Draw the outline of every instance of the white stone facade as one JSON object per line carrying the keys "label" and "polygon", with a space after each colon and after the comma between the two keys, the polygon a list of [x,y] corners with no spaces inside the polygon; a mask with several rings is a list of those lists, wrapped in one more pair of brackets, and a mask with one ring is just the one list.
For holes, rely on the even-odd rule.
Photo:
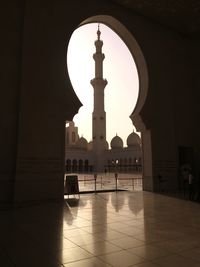
{"label": "white stone facade", "polygon": [[[96,154],[92,147],[92,142],[88,143],[86,139],[82,137],[80,139],[79,136],[74,144],[70,138],[70,137],[77,136],[76,130],[78,129],[72,122],[67,128],[66,126],[65,151],[65,162],[66,172],[106,172],[104,171],[113,172],[140,172],[142,168],[142,157],[140,137],[134,132],[129,135],[127,139],[127,147],[123,147],[123,143],[121,137],[115,136],[111,141],[111,149],[104,149],[102,152],[102,158],[101,165],[96,166],[96,162],[95,158]],[[71,133],[71,135],[68,134]],[[135,138],[132,137],[135,136]]]}

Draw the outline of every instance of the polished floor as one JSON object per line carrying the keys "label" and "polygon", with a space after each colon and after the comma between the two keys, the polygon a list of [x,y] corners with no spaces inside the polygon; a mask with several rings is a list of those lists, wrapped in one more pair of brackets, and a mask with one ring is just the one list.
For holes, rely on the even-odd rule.
{"label": "polished floor", "polygon": [[130,266],[139,267],[200,267],[200,206],[196,203],[147,192],[125,192],[118,192],[80,195],[80,199],[71,197],[65,200],[63,204],[57,203],[40,204],[13,210],[0,210],[0,267],[58,267],[62,266],[71,267],[110,267],[126,267]]}

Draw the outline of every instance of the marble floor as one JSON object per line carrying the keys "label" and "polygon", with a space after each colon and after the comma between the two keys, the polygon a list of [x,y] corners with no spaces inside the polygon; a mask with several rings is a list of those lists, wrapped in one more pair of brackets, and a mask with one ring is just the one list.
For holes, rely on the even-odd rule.
{"label": "marble floor", "polygon": [[85,194],[75,198],[71,197],[62,203],[39,204],[13,210],[0,210],[0,267],[59,267],[63,266],[70,267],[110,267],[126,267],[130,266],[139,267],[200,267],[200,206],[196,203],[152,193],[139,191],[133,192],[124,191],[119,192],[92,194]]}

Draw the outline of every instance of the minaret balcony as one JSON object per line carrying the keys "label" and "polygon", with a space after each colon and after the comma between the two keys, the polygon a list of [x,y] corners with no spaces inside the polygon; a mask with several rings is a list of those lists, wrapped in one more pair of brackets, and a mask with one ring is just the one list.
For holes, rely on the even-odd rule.
{"label": "minaret balcony", "polygon": [[96,53],[94,54],[93,55],[93,59],[96,61],[100,60],[103,61],[105,57],[105,55],[101,53]]}
{"label": "minaret balcony", "polygon": [[95,78],[90,81],[90,82],[93,87],[97,86],[99,86],[97,87],[102,86],[103,89],[107,84],[108,83],[106,79],[99,78]]}

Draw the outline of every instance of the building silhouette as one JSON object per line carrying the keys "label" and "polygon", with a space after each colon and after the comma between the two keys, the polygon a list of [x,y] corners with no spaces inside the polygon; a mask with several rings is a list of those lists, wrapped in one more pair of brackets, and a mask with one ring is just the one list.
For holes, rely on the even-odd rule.
{"label": "building silhouette", "polygon": [[111,149],[109,149],[109,145],[106,139],[106,113],[104,107],[104,89],[108,82],[103,77],[103,61],[105,56],[102,52],[103,41],[100,38],[101,32],[98,24],[97,39],[95,43],[96,50],[93,56],[95,63],[95,78],[90,81],[94,91],[94,104],[92,116],[92,141],[88,143],[88,141],[83,137],[79,137],[78,130],[73,121],[68,123],[70,124],[66,127],[65,148],[65,156],[66,172],[102,172],[106,171],[117,172],[141,172],[142,159],[141,148],[141,141],[139,135],[133,131],[127,138],[127,147],[123,147],[123,140],[118,136],[113,137],[110,145]]}

